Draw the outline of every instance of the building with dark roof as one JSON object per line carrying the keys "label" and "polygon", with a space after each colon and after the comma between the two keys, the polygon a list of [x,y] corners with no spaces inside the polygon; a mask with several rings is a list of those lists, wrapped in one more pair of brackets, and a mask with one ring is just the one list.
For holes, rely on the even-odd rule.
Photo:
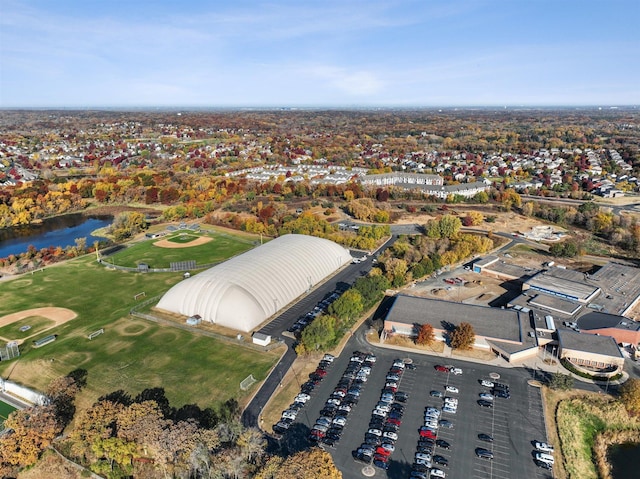
{"label": "building with dark roof", "polygon": [[567,329],[559,329],[557,332],[559,348],[558,355],[559,359],[566,359],[579,369],[583,370],[589,374],[612,375],[616,373],[623,368],[624,362],[624,357],[618,346],[613,338],[609,336],[602,336],[583,334]]}
{"label": "building with dark roof", "polygon": [[577,325],[579,330],[584,333],[612,337],[619,344],[627,344],[637,346],[640,342],[640,323],[620,316],[594,311],[592,311],[577,318]]}
{"label": "building with dark roof", "polygon": [[529,320],[528,314],[513,310],[508,310],[402,295],[395,297],[384,321],[383,339],[397,335],[416,338],[422,324],[431,324],[437,340],[446,341],[448,333],[463,322],[471,323],[476,335],[475,347],[488,349],[510,361],[521,360],[537,354],[537,344]]}

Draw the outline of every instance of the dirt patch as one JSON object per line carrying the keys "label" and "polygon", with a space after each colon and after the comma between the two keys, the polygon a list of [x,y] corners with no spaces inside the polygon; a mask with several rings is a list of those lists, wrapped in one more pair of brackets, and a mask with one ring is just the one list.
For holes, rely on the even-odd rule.
{"label": "dirt patch", "polygon": [[473,358],[485,361],[490,361],[495,359],[496,355],[489,351],[474,348],[469,350],[462,350],[456,349],[452,350],[452,356],[464,357]]}
{"label": "dirt patch", "polygon": [[203,245],[213,240],[212,238],[202,236],[187,243],[178,243],[172,242],[166,239],[160,240],[152,244],[155,246],[170,249],[182,248],[186,248]]}
{"label": "dirt patch", "polygon": [[[43,332],[65,323],[77,317],[77,313],[67,308],[51,307],[44,307],[25,310],[0,317],[0,327],[8,325],[15,322],[26,318],[39,316],[47,319],[53,321],[52,325],[44,330],[40,330],[37,334],[41,334]],[[19,344],[31,337],[32,336],[18,340],[17,340]]]}

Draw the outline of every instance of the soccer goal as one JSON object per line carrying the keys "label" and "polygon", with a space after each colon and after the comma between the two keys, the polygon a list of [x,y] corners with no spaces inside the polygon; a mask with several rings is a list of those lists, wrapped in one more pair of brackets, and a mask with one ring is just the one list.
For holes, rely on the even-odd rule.
{"label": "soccer goal", "polygon": [[134,295],[134,300],[136,301],[140,299],[141,298],[146,297],[146,292],[141,292]]}
{"label": "soccer goal", "polygon": [[253,384],[257,382],[257,381],[253,376],[251,373],[249,376],[240,382],[240,388],[244,391],[248,390]]}

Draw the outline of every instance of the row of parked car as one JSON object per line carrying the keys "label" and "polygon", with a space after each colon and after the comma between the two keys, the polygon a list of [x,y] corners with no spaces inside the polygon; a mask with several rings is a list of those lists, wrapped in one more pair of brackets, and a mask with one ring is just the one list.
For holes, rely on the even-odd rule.
{"label": "row of parked car", "polygon": [[300,393],[294,398],[294,402],[285,410],[282,413],[280,420],[272,428],[275,433],[281,434],[288,430],[293,422],[295,421],[300,410],[304,407],[315,387],[327,375],[327,370],[331,365],[335,358],[331,354],[326,354],[320,361],[315,371],[309,375],[309,380],[302,384]]}
{"label": "row of parked car", "polygon": [[407,394],[398,390],[399,385],[407,366],[401,359],[395,359],[387,373],[385,385],[382,390],[380,398],[373,410],[367,431],[364,437],[364,442],[352,453],[355,460],[368,464],[372,464],[377,467],[384,470],[388,469],[390,457],[395,449],[395,443],[398,438],[397,432],[401,424],[405,408],[403,404],[408,398]]}
{"label": "row of parked car", "polygon": [[[490,389],[490,393],[484,390],[479,393],[478,405],[482,407],[493,408],[495,398],[500,398],[509,399],[510,397],[509,389],[508,385],[481,378],[479,381],[482,386]],[[475,451],[477,457],[487,459],[493,459],[494,457],[493,451],[484,447],[478,447]],[[483,433],[478,434],[478,439],[485,442],[492,443],[494,442],[493,434]]]}
{"label": "row of parked car", "polygon": [[[419,437],[410,475],[410,479],[444,478],[446,474],[442,467],[449,467],[449,460],[441,454],[436,454],[436,448],[447,450],[451,449],[451,444],[445,440],[437,437],[440,428],[453,429],[455,424],[452,420],[443,418],[442,414],[457,414],[458,400],[454,395],[459,393],[457,386],[449,385],[448,380],[444,387],[444,391],[434,389],[430,391],[430,397],[442,399],[442,405],[438,407],[428,404],[424,413],[424,423],[419,430]],[[463,370],[450,366],[437,365],[435,369],[440,372],[445,372],[460,376]]]}
{"label": "row of parked car", "polygon": [[534,443],[535,448],[534,453],[535,461],[537,466],[548,470],[552,469],[554,462],[554,447],[548,443],[536,441]]}
{"label": "row of parked car", "polygon": [[342,291],[334,291],[331,295],[321,301],[310,311],[303,316],[298,319],[288,330],[289,332],[294,333],[299,333],[318,316],[324,312],[326,312],[330,304],[340,297]]}
{"label": "row of parked car", "polygon": [[309,435],[310,440],[317,443],[321,442],[329,446],[334,446],[338,444],[352,407],[358,403],[362,389],[366,383],[377,358],[372,354],[355,351],[350,358],[349,362],[342,376],[324,406]]}

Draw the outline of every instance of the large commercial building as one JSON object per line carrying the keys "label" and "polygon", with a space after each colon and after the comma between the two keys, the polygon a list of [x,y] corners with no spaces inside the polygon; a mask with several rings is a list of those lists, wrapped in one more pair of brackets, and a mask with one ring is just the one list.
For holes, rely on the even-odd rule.
{"label": "large commercial building", "polygon": [[352,259],[348,250],[331,241],[310,236],[290,234],[280,237],[179,283],[170,289],[158,303],[156,308],[187,317],[200,316],[204,322],[210,322],[229,328],[245,332],[252,330],[314,286],[333,274]]}
{"label": "large commercial building", "polygon": [[508,310],[402,295],[398,295],[394,299],[384,321],[383,339],[397,335],[415,338],[423,324],[429,324],[433,327],[435,339],[446,342],[448,333],[463,322],[470,323],[475,332],[475,347],[490,350],[511,362],[522,360],[537,355],[537,344],[530,325],[529,311]]}

